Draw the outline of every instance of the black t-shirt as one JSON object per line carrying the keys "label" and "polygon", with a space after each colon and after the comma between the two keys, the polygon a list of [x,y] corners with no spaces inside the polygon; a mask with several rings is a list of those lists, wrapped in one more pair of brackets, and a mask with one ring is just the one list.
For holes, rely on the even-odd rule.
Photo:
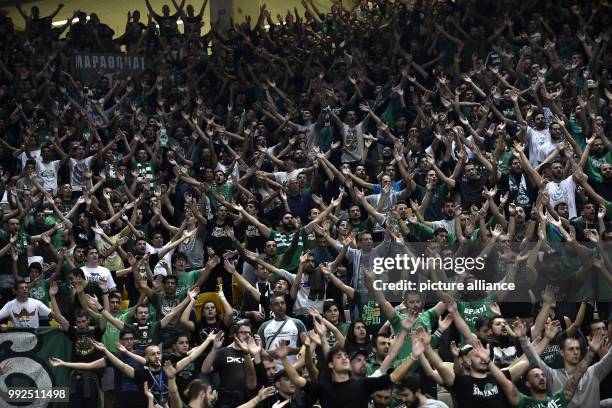
{"label": "black t-shirt", "polygon": [[160,340],[161,322],[152,322],[148,321],[145,325],[141,325],[135,322],[134,323],[125,325],[125,330],[134,333],[134,349],[142,351],[150,345],[155,345],[159,344]]}
{"label": "black t-shirt", "polygon": [[534,186],[529,177],[525,175],[524,178],[525,182],[522,183],[522,174],[502,174],[499,180],[498,185],[500,189],[500,196],[509,191],[509,195],[508,204],[513,202],[525,209],[526,214],[530,214],[531,208],[537,197],[538,189]]}
{"label": "black t-shirt", "polygon": [[160,35],[164,37],[169,37],[178,34],[178,28],[177,23],[178,17],[174,16],[168,16],[166,17],[157,15],[153,17],[159,25]]}
{"label": "black t-shirt", "polygon": [[70,326],[67,332],[67,335],[71,340],[73,344],[71,362],[86,362],[84,363],[92,362],[103,357],[102,353],[93,347],[92,340],[100,341],[102,334],[99,326],[90,327],[84,331],[80,331],[74,326]]}
{"label": "black t-shirt", "polygon": [[[258,250],[263,253],[265,245],[267,238],[262,235],[260,230],[254,225],[247,221],[243,221],[236,229],[236,236],[242,241],[246,240],[246,248],[252,251]],[[269,222],[261,217],[258,217],[258,221],[262,223],[267,226],[270,226]]]}
{"label": "black t-shirt", "polygon": [[222,224],[218,224],[216,220],[214,220],[207,226],[206,230],[205,243],[204,242],[205,248],[209,246],[220,256],[226,251],[233,250],[233,244],[230,238],[226,235],[225,231],[225,227],[233,227],[233,223],[226,221]]}
{"label": "black t-shirt", "polygon": [[457,190],[461,196],[462,208],[465,210],[469,210],[472,205],[481,206],[483,201],[485,201],[482,196],[482,194],[484,187],[489,187],[489,182],[487,177],[480,176],[478,180],[461,180],[456,184]]}
{"label": "black t-shirt", "polygon": [[228,392],[238,392],[242,393],[244,398],[246,398],[248,391],[246,387],[246,376],[244,366],[244,353],[231,347],[224,347],[217,352],[213,364],[213,371],[218,372],[220,376],[221,391]]}
{"label": "black t-shirt", "polygon": [[481,379],[461,374],[455,374],[455,380],[451,390],[455,396],[458,407],[500,408],[505,408],[510,406],[500,386],[491,373],[487,377]]}
{"label": "black t-shirt", "polygon": [[134,381],[137,385],[140,393],[144,392],[143,384],[146,381],[154,397],[156,405],[157,404],[163,405],[168,402],[169,393],[167,387],[167,378],[164,374],[162,368],[158,371],[153,371],[148,367],[134,369]]}
{"label": "black t-shirt", "polygon": [[[114,407],[119,408],[129,408],[137,406],[146,406],[146,401],[144,395],[139,389],[138,384],[132,379],[124,375],[122,371],[118,369],[114,369]],[[143,367],[138,362],[127,356],[121,353],[114,353],[116,357],[120,359],[124,363],[134,368],[135,372]],[[113,363],[107,358],[105,358],[107,367],[113,367]],[[140,354],[136,350],[135,353]]]}
{"label": "black t-shirt", "polygon": [[243,300],[242,309],[244,312],[249,311],[261,311],[265,316],[266,320],[271,318],[269,311],[269,306],[268,297],[272,295],[274,291],[274,287],[271,283],[266,281],[267,282],[255,282],[254,286],[259,292],[261,294],[259,303],[249,292],[245,292]]}
{"label": "black t-shirt", "polygon": [[308,381],[303,390],[308,396],[318,397],[322,408],[367,408],[371,394],[377,390],[386,389],[391,387],[391,381],[389,375],[383,375],[379,377],[375,377],[354,379],[352,378],[345,382],[321,381],[314,382]]}
{"label": "black t-shirt", "polygon": [[[176,375],[176,382],[180,397],[184,399],[186,398],[184,392],[191,381],[199,377],[200,369],[202,362],[201,357],[195,360],[189,364],[182,370]],[[176,354],[172,354],[168,356],[168,358],[176,368],[176,364],[185,357]]]}
{"label": "black t-shirt", "polygon": [[191,319],[195,326],[195,333],[194,340],[199,344],[203,343],[211,333],[216,332],[223,331],[227,336],[227,327],[224,326],[223,320],[217,317],[215,323],[209,324],[203,316],[198,322],[194,319]]}

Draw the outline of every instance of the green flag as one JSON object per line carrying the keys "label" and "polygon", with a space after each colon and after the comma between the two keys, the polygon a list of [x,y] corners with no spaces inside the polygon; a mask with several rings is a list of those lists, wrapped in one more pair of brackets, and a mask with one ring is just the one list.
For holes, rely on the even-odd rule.
{"label": "green flag", "polygon": [[[0,406],[7,407],[14,407],[25,406],[14,402],[9,403],[1,398],[6,398],[8,388],[34,387],[40,390],[50,390],[54,388],[69,386],[69,370],[62,368],[53,368],[48,361],[51,356],[70,362],[72,343],[64,333],[57,328],[43,327],[35,330],[26,330],[18,329],[0,334],[0,375],[0,402]],[[26,407],[68,407],[68,403],[55,403],[50,399],[39,399]]]}

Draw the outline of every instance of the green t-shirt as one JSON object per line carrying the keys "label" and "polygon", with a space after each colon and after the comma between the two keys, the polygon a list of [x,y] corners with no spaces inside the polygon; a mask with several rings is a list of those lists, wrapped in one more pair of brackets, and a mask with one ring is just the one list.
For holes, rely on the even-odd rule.
{"label": "green t-shirt", "polygon": [[457,301],[457,307],[460,314],[467,324],[472,332],[476,332],[475,321],[482,317],[491,317],[495,316],[490,307],[491,303],[495,301],[496,295],[495,292],[490,294],[482,300],[474,301],[465,301],[461,300]]}
{"label": "green t-shirt", "polygon": [[161,320],[165,316],[171,312],[171,310],[181,302],[184,296],[180,297],[177,295],[173,296],[169,296],[164,293],[154,293],[150,298],[150,302],[156,310],[157,320]]}
{"label": "green t-shirt", "polygon": [[202,269],[196,269],[196,270],[185,272],[175,275],[177,279],[177,283],[176,296],[181,299],[185,296],[189,288],[195,284],[199,277]]}
{"label": "green t-shirt", "polygon": [[[28,266],[27,253],[26,249],[29,242],[30,244],[30,236],[25,231],[21,225],[17,233],[18,237],[13,246],[18,255],[17,267],[19,276],[24,278],[28,276]],[[0,258],[0,274],[12,275],[12,257],[9,250],[9,252]],[[9,243],[11,236],[9,232],[5,230],[0,230],[0,249]]]}
{"label": "green t-shirt", "polygon": [[304,244],[307,240],[307,236],[304,226],[299,231],[295,232],[272,231],[269,239],[274,240],[277,244],[277,253],[280,255],[284,254],[290,246],[295,233],[300,234],[299,240],[296,246],[296,249],[293,255],[289,261],[280,266],[289,271],[294,271],[298,269],[300,256],[303,252]]}
{"label": "green t-shirt", "polygon": [[[44,304],[49,306],[50,298],[48,294],[49,290],[49,279],[41,279],[36,285],[32,286],[29,290],[29,297],[38,300]],[[39,316],[40,322],[46,322],[50,321],[50,316]]]}
{"label": "green t-shirt", "polygon": [[515,408],[563,408],[568,406],[568,402],[565,397],[563,388],[555,393],[551,396],[548,396],[546,400],[537,400],[522,393],[519,393],[519,400],[518,404],[512,406]]}
{"label": "green t-shirt", "polygon": [[606,154],[599,157],[593,155],[589,155],[586,162],[585,171],[588,176],[589,180],[593,180],[598,182],[602,182],[603,178],[601,174],[600,168],[602,164],[612,164],[612,152],[607,152]]}
{"label": "green t-shirt", "polygon": [[[422,312],[416,317],[413,329],[417,329],[420,327],[425,327],[430,333],[438,318],[434,308],[432,308]],[[399,351],[395,363],[394,361],[394,366],[401,364],[404,360],[410,356],[412,347],[411,341],[407,338]],[[390,321],[391,326],[395,333],[400,333],[403,329],[401,322],[407,315],[403,313],[395,310],[393,317]],[[418,365],[413,364],[412,368],[416,368]]]}
{"label": "green t-shirt", "polygon": [[[117,352],[115,344],[119,341],[120,337],[120,330],[111,323],[107,322],[105,328],[105,330],[102,336],[101,341],[109,351],[113,352]],[[125,324],[129,324],[130,313],[134,308],[130,308],[126,310],[118,313],[113,316]],[[99,323],[100,319],[105,319],[101,314],[98,314],[94,320]]]}
{"label": "green t-shirt", "polygon": [[[440,183],[436,188],[433,193],[428,207],[425,213],[425,219],[431,221],[440,220],[444,218],[444,214],[442,213],[443,203],[447,196],[448,196],[449,190],[448,186],[444,183]],[[422,200],[428,190],[424,186],[417,185],[417,191],[418,197]]]}
{"label": "green t-shirt", "polygon": [[[215,186],[211,188],[211,191],[216,193],[223,197],[226,201],[231,203],[233,200],[234,191],[234,187],[231,183],[227,183],[222,186]],[[215,210],[217,209],[219,204],[215,198],[210,194],[210,200],[212,208]]]}

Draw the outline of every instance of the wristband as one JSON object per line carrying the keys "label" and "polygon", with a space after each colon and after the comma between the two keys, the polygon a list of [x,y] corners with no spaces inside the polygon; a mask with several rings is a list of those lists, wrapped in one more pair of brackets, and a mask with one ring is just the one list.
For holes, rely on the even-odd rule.
{"label": "wristband", "polygon": [[104,291],[106,292],[102,292],[102,295],[107,295],[111,292],[108,291]]}
{"label": "wristband", "polygon": [[98,308],[98,313],[102,313],[104,309],[102,306],[99,310]]}
{"label": "wristband", "polygon": [[417,358],[414,358],[413,354],[411,352],[410,356],[409,356],[412,361],[417,361],[419,360],[418,356]]}
{"label": "wristband", "polygon": [[433,336],[440,337],[442,337],[442,331],[439,330],[441,329],[437,329],[433,334]]}

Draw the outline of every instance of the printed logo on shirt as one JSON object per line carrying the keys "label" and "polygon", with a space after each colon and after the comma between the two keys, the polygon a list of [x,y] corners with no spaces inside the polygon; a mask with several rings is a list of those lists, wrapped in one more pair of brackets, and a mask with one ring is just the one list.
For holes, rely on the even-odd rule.
{"label": "printed logo on shirt", "polygon": [[499,394],[499,391],[498,386],[490,383],[486,383],[484,389],[485,390],[480,390],[476,383],[475,385],[474,383],[473,390],[473,396],[478,396],[486,398],[494,396]]}
{"label": "printed logo on shirt", "polygon": [[244,358],[240,357],[227,356],[226,361],[227,364],[234,363],[243,364],[244,362]]}
{"label": "printed logo on shirt", "polygon": [[16,313],[13,312],[13,318],[15,321],[19,321],[21,324],[26,325],[33,319],[36,313],[36,309],[31,312],[24,308],[22,308],[20,312],[16,314]]}

